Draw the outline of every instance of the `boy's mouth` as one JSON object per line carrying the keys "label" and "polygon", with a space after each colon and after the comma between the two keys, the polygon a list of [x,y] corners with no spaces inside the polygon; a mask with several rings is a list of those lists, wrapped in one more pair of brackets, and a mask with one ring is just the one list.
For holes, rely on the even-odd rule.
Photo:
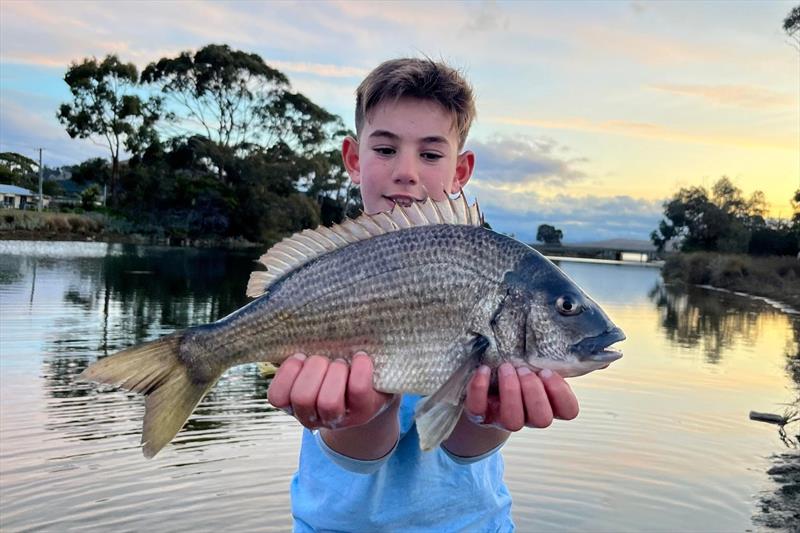
{"label": "boy's mouth", "polygon": [[383,197],[388,200],[396,204],[400,205],[404,207],[409,207],[412,203],[417,202],[422,202],[422,199],[418,199],[414,197],[409,195],[399,194],[393,195],[384,195]]}

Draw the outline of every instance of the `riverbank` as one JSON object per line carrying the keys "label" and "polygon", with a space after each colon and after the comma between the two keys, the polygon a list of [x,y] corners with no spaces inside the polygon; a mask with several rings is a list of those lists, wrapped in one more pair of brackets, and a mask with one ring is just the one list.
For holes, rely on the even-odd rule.
{"label": "riverbank", "polygon": [[774,300],[787,304],[796,310],[800,310],[800,261],[793,257],[785,256],[760,257],[744,255],[698,252],[694,253],[680,253],[669,255],[666,259],[662,269],[662,276],[667,283],[680,283],[694,285],[706,285],[735,292],[741,292]]}
{"label": "riverbank", "polygon": [[220,237],[216,236],[193,238],[177,233],[172,233],[156,227],[140,227],[127,221],[114,218],[102,213],[58,213],[0,209],[0,240],[54,241],[99,242],[130,244],[145,244],[208,248],[265,248],[265,244],[252,242],[240,237]]}

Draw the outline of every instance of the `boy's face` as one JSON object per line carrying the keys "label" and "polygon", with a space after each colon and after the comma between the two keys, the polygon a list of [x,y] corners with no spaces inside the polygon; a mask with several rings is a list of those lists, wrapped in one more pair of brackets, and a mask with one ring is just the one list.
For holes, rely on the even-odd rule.
{"label": "boy's face", "polygon": [[370,214],[391,210],[395,203],[408,206],[413,200],[423,200],[428,197],[438,200],[444,200],[446,193],[455,193],[462,189],[470,177],[474,166],[474,154],[468,151],[458,154],[459,140],[451,116],[439,103],[413,98],[403,98],[380,104],[371,111],[364,122],[359,142],[349,137],[344,141],[342,150],[344,163],[353,182],[359,184],[365,211]]}

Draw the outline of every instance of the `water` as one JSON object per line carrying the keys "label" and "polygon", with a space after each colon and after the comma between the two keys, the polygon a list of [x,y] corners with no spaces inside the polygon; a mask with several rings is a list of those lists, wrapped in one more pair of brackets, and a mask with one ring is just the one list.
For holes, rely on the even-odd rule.
{"label": "water", "polygon": [[[268,381],[255,365],[233,368],[202,403],[178,437],[153,460],[144,460],[138,447],[143,407],[142,397],[74,383],[75,376],[99,356],[177,329],[222,317],[246,302],[243,290],[256,253],[80,243],[0,242],[0,528],[5,531],[70,530],[204,531],[214,529],[284,531],[290,528],[288,485],[296,464],[300,425],[265,402]],[[561,267],[590,293],[628,335],[624,358],[606,370],[571,380],[582,407],[577,421],[557,421],[547,430],[529,429],[513,436],[504,449],[515,520],[521,531],[544,530],[607,531],[750,530],[759,495],[779,490],[766,474],[773,453],[784,451],[774,426],[748,421],[749,410],[783,412],[782,404],[796,397],[797,385],[786,371],[788,358],[797,354],[800,328],[794,318],[762,302],[701,288],[685,293],[660,285],[657,269],[564,262]]]}

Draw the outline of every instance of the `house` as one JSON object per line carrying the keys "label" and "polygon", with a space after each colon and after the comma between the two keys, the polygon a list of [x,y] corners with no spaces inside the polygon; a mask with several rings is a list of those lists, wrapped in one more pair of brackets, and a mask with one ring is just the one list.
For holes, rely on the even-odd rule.
{"label": "house", "polygon": [[[2,198],[2,204],[0,204],[3,208],[24,209],[36,209],[39,200],[38,193],[29,190],[18,186],[5,184],[0,184],[0,198]],[[50,200],[49,196],[43,195],[43,207],[48,207]]]}

